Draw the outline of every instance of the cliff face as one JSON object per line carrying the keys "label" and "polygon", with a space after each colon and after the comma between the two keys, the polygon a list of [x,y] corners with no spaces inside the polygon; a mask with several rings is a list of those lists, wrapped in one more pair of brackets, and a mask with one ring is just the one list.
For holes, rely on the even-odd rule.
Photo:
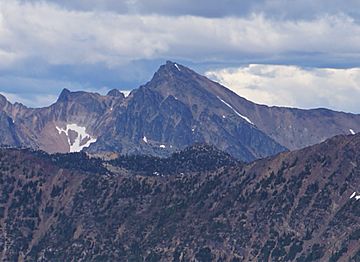
{"label": "cliff face", "polygon": [[1,144],[4,145],[11,145],[18,146],[20,145],[20,141],[17,135],[14,124],[13,119],[10,117],[4,112],[0,112],[0,130]]}
{"label": "cliff face", "polygon": [[237,162],[228,155],[209,147],[190,148],[167,159],[145,156],[126,156],[107,162],[96,159],[88,159],[85,154],[49,155],[28,150],[2,149],[0,153],[0,253],[2,260],[65,260],[70,257],[76,260],[103,260],[190,261],[195,259],[199,261],[221,260],[230,261],[358,261],[360,257],[359,243],[360,239],[360,157],[358,149],[360,145],[360,135],[336,137],[321,144],[298,151],[283,153],[275,157],[257,161],[247,165]]}
{"label": "cliff face", "polygon": [[245,119],[237,112],[215,95],[206,89],[203,84],[197,82],[198,75],[186,68],[171,63],[167,63],[159,69],[150,82],[136,90],[126,99],[113,120],[113,128],[102,137],[90,148],[90,152],[103,151],[116,151],[129,154],[147,154],[163,156],[167,156],[171,153],[197,143],[206,143],[214,145],[240,159],[247,161],[275,154],[285,149]]}

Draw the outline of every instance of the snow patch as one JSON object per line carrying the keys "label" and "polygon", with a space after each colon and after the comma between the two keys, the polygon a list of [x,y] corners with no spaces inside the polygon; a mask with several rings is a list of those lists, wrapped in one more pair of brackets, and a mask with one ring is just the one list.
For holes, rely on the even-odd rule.
{"label": "snow patch", "polygon": [[162,148],[166,148],[166,146],[162,144],[158,147]]}
{"label": "snow patch", "polygon": [[353,129],[349,129],[351,135],[355,135],[356,134]]}
{"label": "snow patch", "polygon": [[59,134],[60,134],[65,131],[62,130],[64,129],[62,129],[57,126],[56,127],[56,128]]}
{"label": "snow patch", "polygon": [[[64,132],[67,137],[68,143],[70,147],[70,152],[79,152],[88,147],[93,143],[94,143],[98,140],[97,139],[92,137],[88,134],[86,132],[86,127],[82,127],[77,125],[78,124],[67,124],[65,129],[56,126],[56,128],[60,136]],[[76,136],[73,142],[71,142],[69,132],[72,131],[76,132]]]}
{"label": "snow patch", "polygon": [[225,119],[227,117],[224,115],[222,115],[222,118]]}
{"label": "snow patch", "polygon": [[148,143],[147,137],[145,136],[144,135],[143,140],[145,143]]}
{"label": "snow patch", "polygon": [[131,90],[121,90],[121,93],[123,93],[126,99],[127,96],[128,97],[131,92]]}
{"label": "snow patch", "polygon": [[[255,124],[247,117],[241,114],[237,111],[228,103],[222,99],[218,96],[217,97],[218,99],[228,107],[233,110],[234,113],[238,115],[238,116],[242,118],[249,123],[253,125]],[[224,119],[224,116],[223,117]]]}
{"label": "snow patch", "polygon": [[359,200],[360,198],[360,194],[356,193],[358,192],[353,192],[351,196],[350,195],[350,199],[354,198],[355,196],[355,200]]}
{"label": "snow patch", "polygon": [[176,63],[174,64],[178,71],[181,71],[178,65]]}

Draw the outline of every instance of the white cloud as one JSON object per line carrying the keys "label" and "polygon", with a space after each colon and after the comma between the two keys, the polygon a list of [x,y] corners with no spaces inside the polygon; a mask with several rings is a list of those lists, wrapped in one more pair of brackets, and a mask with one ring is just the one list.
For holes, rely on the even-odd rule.
{"label": "white cloud", "polygon": [[324,107],[344,111],[360,113],[360,108],[359,104],[360,96],[360,68],[343,69],[317,68],[301,68],[296,66],[268,65],[253,64],[239,68],[232,68],[210,71],[205,74],[210,78],[219,82],[226,86],[239,95],[255,102],[262,104],[305,108],[311,108]]}
{"label": "white cloud", "polygon": [[[282,19],[272,18],[256,7],[248,9],[254,11],[242,16],[225,17],[209,15],[201,16],[182,15],[176,16],[168,15],[166,10],[159,12],[145,12],[150,8],[142,4],[146,10],[139,15],[126,8],[139,1],[129,1],[117,7],[125,12],[112,12],[110,7],[117,1],[108,0],[107,5],[100,1],[66,1],[68,9],[61,7],[61,1],[32,1],[0,0],[0,68],[2,76],[0,80],[0,91],[20,95],[30,106],[36,103],[30,97],[35,95],[39,97],[50,95],[50,89],[61,89],[63,84],[43,85],[43,79],[81,88],[92,87],[97,91],[99,85],[84,81],[84,76],[80,73],[81,83],[76,80],[77,74],[61,77],[55,76],[47,69],[52,66],[59,68],[63,65],[81,69],[83,65],[97,65],[110,68],[118,68],[137,60],[176,59],[185,61],[241,64],[246,63],[276,63],[283,61],[310,64],[314,63],[351,64],[359,65],[360,51],[360,24],[346,12],[340,14],[334,11],[340,2],[328,12],[321,12],[317,15],[299,19],[288,18],[288,13]],[[307,69],[255,65],[246,69],[213,72],[213,76],[230,83],[240,89],[244,96],[261,103],[306,107],[323,106],[350,111],[360,111],[353,98],[358,94],[357,85],[358,81],[357,70]],[[266,10],[280,9],[285,0],[266,1]],[[28,86],[15,82],[25,77],[34,80],[35,84]],[[270,71],[275,77],[258,74],[254,70]],[[240,74],[245,75],[240,85],[234,78]],[[92,6],[92,2],[96,8],[68,8],[74,6]],[[51,99],[41,100],[38,105],[42,105]],[[313,4],[312,9],[319,9],[318,4]],[[96,78],[108,77],[100,73]],[[276,90],[268,91],[270,87],[276,86]],[[34,65],[29,72],[25,68]],[[176,14],[187,14],[186,10]],[[190,14],[199,14],[196,10]],[[10,83],[8,79],[15,80]]]}
{"label": "white cloud", "polygon": [[[360,26],[350,17],[343,15],[324,15],[318,18],[310,20],[273,20],[260,14],[254,14],[247,17],[236,17],[210,18],[191,16],[179,16],[118,14],[107,11],[78,11],[64,9],[57,5],[44,2],[24,3],[10,0],[0,2],[0,54],[10,56],[14,59],[37,58],[53,64],[89,64],[103,62],[110,66],[138,59],[148,59],[168,57],[175,57],[192,60],[236,60],[246,56],[260,57],[267,60],[269,57],[298,55],[303,52],[310,53],[329,54],[329,56],[344,57],[358,56],[360,52]],[[341,39],[335,45],[333,39]]]}

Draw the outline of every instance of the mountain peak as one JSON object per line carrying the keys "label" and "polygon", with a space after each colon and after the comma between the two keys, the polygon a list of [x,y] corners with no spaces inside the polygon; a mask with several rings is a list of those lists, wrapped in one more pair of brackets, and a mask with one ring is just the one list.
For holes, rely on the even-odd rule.
{"label": "mountain peak", "polygon": [[69,100],[69,96],[71,95],[71,91],[65,88],[64,88],[60,94],[59,99],[58,97],[58,102],[65,101]]}
{"label": "mountain peak", "polygon": [[180,73],[178,72],[182,72],[186,69],[188,69],[184,66],[179,64],[168,60],[165,64],[161,65],[157,72],[156,71],[155,75],[172,75]]}
{"label": "mountain peak", "polygon": [[171,65],[175,63],[169,60],[167,60],[165,64],[166,65]]}
{"label": "mountain peak", "polygon": [[114,89],[110,90],[107,94],[107,96],[116,97],[125,97],[123,93],[122,93],[117,89]]}
{"label": "mountain peak", "polygon": [[166,82],[170,81],[172,82],[175,80],[185,80],[185,79],[189,80],[193,75],[191,70],[186,67],[182,65],[168,60],[165,64],[161,65],[154,75],[150,82],[152,82],[155,86],[162,82]]}
{"label": "mountain peak", "polygon": [[185,68],[184,66],[174,62],[168,60],[165,65],[169,70],[173,70],[181,72],[181,68]]}
{"label": "mountain peak", "polygon": [[0,95],[0,109],[4,108],[9,102],[6,97],[1,94]]}
{"label": "mountain peak", "polygon": [[99,97],[101,96],[97,93],[88,92],[84,91],[73,91],[73,92],[65,88],[64,88],[61,93],[57,101],[58,102],[63,102],[76,101],[79,103],[90,103],[90,101],[97,100],[98,96]]}

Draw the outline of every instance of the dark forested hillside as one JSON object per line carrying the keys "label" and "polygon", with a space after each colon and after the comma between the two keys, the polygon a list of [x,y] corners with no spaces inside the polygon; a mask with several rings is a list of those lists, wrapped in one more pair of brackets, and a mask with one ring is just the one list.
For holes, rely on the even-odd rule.
{"label": "dark forested hillside", "polygon": [[275,157],[257,161],[247,165],[232,160],[228,155],[206,146],[190,148],[167,159],[155,159],[143,157],[122,157],[109,162],[88,158],[85,154],[51,155],[35,151],[11,149],[0,149],[0,257],[4,261],[208,261],[360,261],[360,253],[360,136],[338,136],[321,144],[300,151],[283,153]]}
{"label": "dark forested hillside", "polygon": [[198,172],[213,171],[221,167],[228,166],[232,166],[240,163],[228,154],[219,150],[212,146],[202,144],[198,144],[187,148],[182,151],[174,153],[173,155],[167,158],[163,158],[146,155],[131,155],[121,156],[111,161],[110,162],[112,166],[124,168],[136,172],[137,174],[148,175],[169,175],[193,172]]}

